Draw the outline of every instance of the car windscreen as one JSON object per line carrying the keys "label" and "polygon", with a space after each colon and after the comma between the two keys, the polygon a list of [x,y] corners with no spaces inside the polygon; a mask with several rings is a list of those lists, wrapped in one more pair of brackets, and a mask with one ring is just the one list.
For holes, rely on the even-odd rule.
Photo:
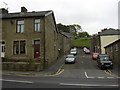
{"label": "car windscreen", "polygon": [[76,52],[76,50],[71,50],[71,52]]}
{"label": "car windscreen", "polygon": [[74,58],[74,56],[72,55],[68,55],[67,58]]}
{"label": "car windscreen", "polygon": [[95,53],[92,55],[98,56],[100,54]]}
{"label": "car windscreen", "polygon": [[86,50],[86,52],[91,52],[88,50]]}
{"label": "car windscreen", "polygon": [[99,58],[101,59],[99,60],[104,61],[109,61],[111,59],[108,57],[104,56]]}

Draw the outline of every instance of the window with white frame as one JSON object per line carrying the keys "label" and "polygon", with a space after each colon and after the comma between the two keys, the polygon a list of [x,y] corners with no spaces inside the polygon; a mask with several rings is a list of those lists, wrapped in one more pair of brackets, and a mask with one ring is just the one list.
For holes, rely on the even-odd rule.
{"label": "window with white frame", "polygon": [[23,33],[24,31],[24,20],[18,20],[17,23],[17,28],[16,33]]}
{"label": "window with white frame", "polygon": [[35,19],[34,23],[35,21],[34,26],[34,31],[36,32],[40,32],[40,19]]}
{"label": "window with white frame", "polygon": [[21,54],[25,54],[26,52],[26,44],[25,40],[21,41],[14,41],[13,44],[13,54],[16,55]]}

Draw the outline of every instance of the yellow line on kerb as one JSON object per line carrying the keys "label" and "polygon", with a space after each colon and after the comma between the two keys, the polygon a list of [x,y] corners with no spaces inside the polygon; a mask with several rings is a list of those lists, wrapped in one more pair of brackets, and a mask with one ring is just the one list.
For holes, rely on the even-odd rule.
{"label": "yellow line on kerb", "polygon": [[20,76],[33,77],[48,77],[55,76],[59,75],[64,72],[64,69],[61,69],[60,71],[54,74],[41,75],[36,75],[38,74],[34,75],[28,75],[16,74],[4,73],[1,74],[3,75],[7,75]]}
{"label": "yellow line on kerb", "polygon": [[118,76],[110,71],[111,70],[104,70],[105,73],[109,75],[117,78]]}

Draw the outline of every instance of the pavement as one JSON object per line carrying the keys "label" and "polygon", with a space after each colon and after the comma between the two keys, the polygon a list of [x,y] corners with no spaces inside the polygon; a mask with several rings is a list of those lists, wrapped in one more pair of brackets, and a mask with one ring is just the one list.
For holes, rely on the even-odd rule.
{"label": "pavement", "polygon": [[118,64],[114,64],[114,65],[113,69],[110,69],[110,73],[111,72],[119,77],[120,77],[120,68]]}
{"label": "pavement", "polygon": [[66,55],[63,56],[50,65],[42,71],[38,72],[27,71],[21,72],[23,71],[14,71],[2,70],[2,75],[12,75],[15,76],[13,75],[18,76],[24,76],[37,77],[43,77],[54,76],[58,75],[64,71],[62,68],[64,64],[64,62]]}

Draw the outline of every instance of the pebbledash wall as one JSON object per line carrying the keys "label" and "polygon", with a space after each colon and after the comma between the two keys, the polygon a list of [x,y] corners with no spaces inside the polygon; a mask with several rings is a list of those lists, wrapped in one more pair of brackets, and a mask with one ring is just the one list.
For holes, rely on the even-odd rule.
{"label": "pebbledash wall", "polygon": [[[71,40],[67,37],[66,37],[59,33],[58,29],[57,29],[54,15],[53,11],[49,11],[31,12],[27,12],[27,10],[25,7],[21,7],[21,12],[17,13],[8,13],[8,11],[3,8],[1,9],[2,19],[2,40],[0,40],[2,48],[3,49],[1,53],[2,57],[2,67],[4,70],[8,70],[27,71],[40,71],[54,62],[60,57],[59,48],[63,45],[69,47],[66,49],[62,48],[63,52],[65,50],[66,54],[69,50],[70,48],[69,41]],[[23,30],[25,31],[17,32],[18,26],[18,21],[23,21],[25,22],[19,25],[25,25],[19,27],[23,28],[21,27],[25,28]],[[58,38],[61,38],[61,35],[64,39],[63,40],[62,41]],[[38,31],[35,31],[35,29],[37,26]],[[68,43],[65,43],[64,38],[67,42],[68,40]],[[61,46],[57,44],[62,43]],[[18,49],[17,47],[18,44]],[[36,19],[36,23],[35,21]],[[37,21],[38,19],[38,23]]]}

